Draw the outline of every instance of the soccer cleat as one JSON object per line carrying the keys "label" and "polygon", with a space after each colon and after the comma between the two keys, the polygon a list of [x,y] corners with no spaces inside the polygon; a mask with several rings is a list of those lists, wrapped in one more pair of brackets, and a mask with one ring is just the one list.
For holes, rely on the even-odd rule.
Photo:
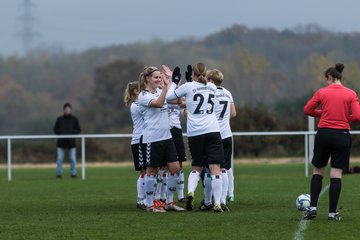
{"label": "soccer cleat", "polygon": [[224,209],[222,209],[220,204],[215,204],[213,210],[214,208],[214,212],[217,213],[225,212],[222,210]]}
{"label": "soccer cleat", "polygon": [[194,197],[194,193],[190,192],[189,192],[187,197],[186,206],[185,206],[187,211],[192,211],[193,209],[193,203]]}
{"label": "soccer cleat", "polygon": [[184,208],[177,206],[175,202],[171,202],[171,203],[166,204],[164,208],[167,211],[173,211],[180,212],[185,210]]}
{"label": "soccer cleat", "polygon": [[211,203],[207,205],[205,203],[203,199],[199,208],[201,211],[206,211],[213,210],[213,204]]}
{"label": "soccer cleat", "polygon": [[182,198],[177,201],[180,203],[185,204],[187,202],[187,198]]}
{"label": "soccer cleat", "polygon": [[70,178],[77,178],[77,175],[75,174],[70,176],[72,177]]}
{"label": "soccer cleat", "polygon": [[227,198],[227,202],[232,203],[236,202],[235,201],[234,196],[228,196]]}
{"label": "soccer cleat", "polygon": [[309,207],[305,209],[304,215],[303,219],[306,220],[310,220],[316,217],[317,215],[317,210],[315,209],[311,209],[311,207]]}
{"label": "soccer cleat", "polygon": [[339,212],[338,211],[334,213],[329,213],[328,216],[328,220],[339,221],[341,220],[341,217]]}
{"label": "soccer cleat", "polygon": [[137,203],[137,207],[138,209],[142,209],[142,210],[146,209],[146,207],[144,203]]}
{"label": "soccer cleat", "polygon": [[160,200],[154,200],[153,205],[154,203],[154,206],[162,208],[164,208],[166,204],[162,201]]}
{"label": "soccer cleat", "polygon": [[220,205],[221,207],[224,212],[229,211],[229,210],[228,206],[224,203],[221,203]]}
{"label": "soccer cleat", "polygon": [[146,211],[149,212],[160,213],[164,213],[166,212],[163,208],[159,207],[157,207],[153,205],[154,206],[148,207],[146,207]]}

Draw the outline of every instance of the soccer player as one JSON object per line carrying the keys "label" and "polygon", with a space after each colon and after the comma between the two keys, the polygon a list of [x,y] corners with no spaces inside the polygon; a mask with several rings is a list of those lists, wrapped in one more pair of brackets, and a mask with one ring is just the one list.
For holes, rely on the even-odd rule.
{"label": "soccer player", "polygon": [[324,73],[328,86],[317,91],[304,107],[304,113],[307,115],[320,118],[317,133],[315,137],[314,154],[312,161],[314,168],[310,186],[311,200],[310,207],[304,212],[304,219],[314,219],[317,215],[317,205],[322,186],[322,182],[326,166],[330,156],[331,158],[330,183],[329,194],[329,208],[328,219],[338,221],[342,218],[337,210],[337,206],[342,186],[341,187],[342,170],[347,161],[349,161],[351,144],[350,127],[349,122],[360,121],[360,108],[357,95],[354,91],[343,86],[341,82],[344,64],[336,64],[335,67],[328,68]]}
{"label": "soccer player", "polygon": [[[221,86],[224,77],[221,71],[214,69],[207,72],[207,80],[215,84],[217,88],[215,98],[215,113],[219,123],[221,136],[224,150],[224,161],[221,165],[221,174],[223,183],[221,201],[221,206],[224,211],[229,211],[226,201],[228,193],[229,191],[229,201],[234,202],[233,183],[233,176],[231,167],[232,149],[232,133],[230,125],[230,118],[236,117],[236,111],[232,95],[228,90]],[[204,204],[209,204],[209,201],[205,201]]]}
{"label": "soccer player", "polygon": [[[146,157],[146,168],[145,183],[144,187],[146,195],[146,203],[147,211],[154,212],[163,212],[166,210],[183,211],[184,209],[180,207],[173,201],[173,197],[179,177],[180,166],[176,154],[176,149],[170,133],[169,124],[167,104],[165,98],[171,81],[164,76],[157,67],[146,67],[140,75],[140,87],[139,104],[144,120],[145,126],[143,134],[143,151]],[[154,205],[154,194],[156,186],[156,176],[159,172],[159,168],[167,165],[170,173],[167,182],[167,192],[165,210],[161,208],[161,206]]]}
{"label": "soccer player", "polygon": [[170,101],[186,97],[186,106],[188,111],[187,126],[188,141],[192,159],[192,170],[188,179],[188,193],[186,205],[187,210],[191,211],[193,208],[193,202],[194,194],[200,178],[200,174],[204,166],[209,165],[212,180],[211,183],[215,202],[214,209],[215,212],[223,212],[220,205],[220,200],[222,192],[222,180],[220,166],[223,160],[224,155],[219,126],[214,111],[216,87],[213,83],[209,83],[206,78],[206,66],[202,63],[197,63],[192,68],[192,72],[191,77],[193,81],[185,83],[176,89],[177,83],[172,83],[166,100]]}
{"label": "soccer player", "polygon": [[145,167],[141,145],[142,133],[143,135],[144,122],[143,117],[140,111],[138,102],[139,88],[139,81],[129,82],[126,87],[124,94],[124,102],[127,107],[130,107],[131,116],[133,125],[133,130],[131,142],[131,146],[133,157],[135,170],[140,172],[139,176],[137,180],[137,208],[142,209],[146,209],[144,202],[145,198],[144,185]]}

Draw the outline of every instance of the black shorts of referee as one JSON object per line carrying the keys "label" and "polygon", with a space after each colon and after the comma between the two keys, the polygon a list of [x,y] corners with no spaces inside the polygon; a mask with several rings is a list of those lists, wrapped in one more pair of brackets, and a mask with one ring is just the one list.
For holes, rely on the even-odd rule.
{"label": "black shorts of referee", "polygon": [[321,168],[327,166],[330,157],[331,159],[331,168],[343,169],[349,160],[350,156],[351,142],[352,144],[351,137],[349,130],[334,129],[324,128],[319,128],[315,137],[314,151],[314,155],[312,160],[312,164],[317,168]]}

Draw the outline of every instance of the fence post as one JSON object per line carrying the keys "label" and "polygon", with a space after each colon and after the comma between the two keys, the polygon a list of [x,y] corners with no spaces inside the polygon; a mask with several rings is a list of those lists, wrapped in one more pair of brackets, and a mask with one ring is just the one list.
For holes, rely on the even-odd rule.
{"label": "fence post", "polygon": [[85,139],[83,136],[81,139],[81,158],[82,174],[82,180],[85,180],[85,151],[86,153],[85,148]]}
{"label": "fence post", "polygon": [[12,168],[11,163],[12,159],[11,152],[11,140],[9,137],[7,140],[7,153],[8,169],[8,181],[11,181],[12,179]]}
{"label": "fence post", "polygon": [[231,168],[234,174],[234,138],[232,135],[231,139],[232,137],[232,154],[231,157],[232,155],[231,160]]}
{"label": "fence post", "polygon": [[309,140],[309,135],[307,134],[304,135],[305,139],[305,176],[308,177],[308,171],[309,155],[309,143],[308,138]]}

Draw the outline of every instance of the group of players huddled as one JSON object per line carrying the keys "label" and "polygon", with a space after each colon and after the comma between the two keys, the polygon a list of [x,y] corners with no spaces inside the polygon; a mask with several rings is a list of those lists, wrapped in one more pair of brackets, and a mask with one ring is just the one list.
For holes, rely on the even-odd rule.
{"label": "group of players huddled", "polygon": [[[134,129],[131,144],[135,167],[140,173],[137,183],[137,207],[151,212],[184,211],[185,209],[177,205],[173,198],[176,191],[179,203],[183,203],[189,212],[194,208],[194,193],[201,178],[204,189],[204,199],[200,205],[200,210],[204,211],[211,210],[218,212],[228,211],[227,201],[234,202],[234,179],[231,167],[232,143],[232,134],[230,126],[230,118],[235,117],[236,113],[235,107],[231,93],[222,86],[223,75],[218,69],[208,70],[203,63],[198,63],[192,66],[188,66],[185,75],[186,82],[182,85],[180,68],[176,67],[172,72],[167,66],[163,65],[161,70],[155,67],[145,67],[141,73],[138,81],[128,83],[125,91],[124,102],[130,109]],[[180,119],[181,114],[187,119],[187,133],[192,169],[188,178],[188,194],[184,197],[184,173],[182,169],[182,164],[186,158]]]}

